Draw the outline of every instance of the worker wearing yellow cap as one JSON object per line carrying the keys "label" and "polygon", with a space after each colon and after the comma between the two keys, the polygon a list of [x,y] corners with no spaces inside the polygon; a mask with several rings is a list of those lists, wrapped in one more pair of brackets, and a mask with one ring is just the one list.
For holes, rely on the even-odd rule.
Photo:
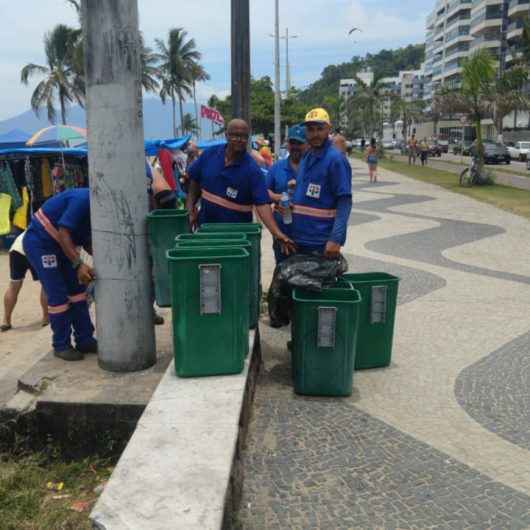
{"label": "worker wearing yellow cap", "polygon": [[318,252],[329,258],[338,258],[341,247],[345,244],[348,221],[352,206],[352,196],[351,185],[352,173],[350,163],[334,146],[330,137],[331,125],[328,113],[323,108],[315,108],[307,114],[304,122],[309,149],[300,164],[295,191],[292,202],[293,213],[292,238],[298,247],[298,251],[303,253]]}

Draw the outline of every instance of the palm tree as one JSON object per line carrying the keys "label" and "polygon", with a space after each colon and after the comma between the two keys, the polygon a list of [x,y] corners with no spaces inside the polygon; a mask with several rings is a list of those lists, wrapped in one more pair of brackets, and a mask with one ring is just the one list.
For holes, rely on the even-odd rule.
{"label": "palm tree", "polygon": [[160,85],[159,81],[161,74],[159,66],[160,59],[160,55],[156,54],[150,47],[145,46],[143,37],[140,33],[141,52],[140,50],[141,57],[142,73],[141,83],[145,92],[156,92],[160,89]]}
{"label": "palm tree", "polygon": [[468,116],[474,126],[476,135],[476,149],[478,157],[478,170],[481,175],[484,163],[484,151],[482,137],[482,120],[492,115],[492,107],[496,84],[496,69],[494,60],[487,50],[479,49],[462,63],[461,84],[458,89],[442,88],[436,98],[436,102],[443,113],[460,113]]}
{"label": "palm tree", "polygon": [[194,105],[195,109],[195,120],[198,127],[199,136],[201,131],[198,108],[196,93],[196,83],[206,81],[210,79],[209,74],[205,70],[203,66],[196,62],[191,64],[190,73],[192,82],[193,92]]}
{"label": "palm tree", "polygon": [[196,49],[196,45],[194,39],[187,40],[187,32],[182,28],[174,28],[169,31],[168,39],[167,43],[159,39],[155,41],[160,53],[161,61],[160,69],[161,71],[161,83],[160,96],[163,103],[169,98],[171,99],[173,111],[173,128],[175,136],[177,136],[176,117],[176,100],[178,97],[181,122],[181,129],[183,132],[183,103],[185,96],[192,96],[192,90],[191,88],[192,82],[190,70],[192,65],[200,60],[201,55]]}
{"label": "palm tree", "polygon": [[186,133],[185,132],[197,135],[199,131],[199,128],[197,122],[192,116],[190,113],[186,113],[183,118],[182,125],[183,129],[183,133]]}
{"label": "palm tree", "polygon": [[31,97],[31,106],[37,117],[42,106],[46,105],[48,121],[54,123],[57,115],[54,102],[58,98],[60,106],[62,123],[66,124],[67,105],[75,101],[83,107],[84,87],[78,78],[73,54],[80,37],[79,31],[64,25],[57,25],[51,32],[46,34],[44,39],[46,60],[46,66],[39,65],[32,63],[26,65],[21,71],[21,82],[26,86],[31,77],[39,74],[44,77],[38,84]]}

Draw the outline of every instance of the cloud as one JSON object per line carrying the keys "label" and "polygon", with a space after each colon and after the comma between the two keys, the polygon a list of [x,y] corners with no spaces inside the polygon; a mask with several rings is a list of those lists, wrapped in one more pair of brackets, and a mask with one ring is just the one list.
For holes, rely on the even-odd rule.
{"label": "cloud", "polygon": [[[305,0],[301,3],[293,0],[280,0],[281,33],[288,27],[291,35],[298,34],[299,38],[290,41],[290,53],[293,82],[298,86],[305,86],[316,79],[325,66],[350,60],[351,56],[423,41],[424,21],[429,7],[424,0],[412,0],[402,3],[391,0]],[[212,80],[198,87],[201,100],[213,94],[224,95],[230,90],[230,0],[195,0],[188,2],[169,0],[139,0],[140,24],[148,44],[152,46],[155,38],[166,38],[170,27],[184,27],[203,55],[203,63]],[[24,88],[19,81],[20,69],[28,62],[43,63],[44,57],[42,41],[45,32],[58,23],[76,24],[76,14],[65,0],[24,0],[24,11],[13,0],[0,0],[0,17],[2,21],[0,67],[0,120],[27,110],[33,87]],[[251,29],[252,67],[254,76],[273,75],[273,39],[268,36],[274,31],[274,0],[251,1]],[[348,37],[348,30],[354,26],[361,27],[363,31]],[[282,76],[283,80],[284,45],[282,40]]]}

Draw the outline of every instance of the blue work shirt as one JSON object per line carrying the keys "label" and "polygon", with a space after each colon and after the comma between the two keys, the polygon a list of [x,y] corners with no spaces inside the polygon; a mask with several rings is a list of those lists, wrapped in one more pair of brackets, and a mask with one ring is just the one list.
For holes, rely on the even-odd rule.
{"label": "blue work shirt", "polygon": [[[350,164],[347,160],[332,144],[329,138],[319,150],[312,149],[306,153],[300,164],[295,192],[292,200],[293,206],[293,220],[291,236],[297,245],[305,248],[316,249],[321,249],[325,246],[331,235],[335,221],[335,211],[339,197],[351,197],[352,191],[351,185],[352,173]],[[344,244],[345,240],[337,243]]]}
{"label": "blue work shirt", "polygon": [[38,212],[33,215],[29,229],[36,233],[43,242],[59,245],[53,235],[55,231],[62,227],[69,230],[72,240],[75,246],[85,247],[89,245],[91,240],[90,200],[88,188],[77,188],[67,190],[56,195],[47,200]]}
{"label": "blue work shirt", "polygon": [[200,186],[202,193],[199,224],[221,222],[251,222],[253,218],[252,213],[252,206],[270,204],[264,175],[257,164],[247,152],[241,158],[233,162],[229,166],[225,166],[225,144],[206,149],[197,160],[190,165],[188,172],[190,179],[196,181]]}
{"label": "blue work shirt", "polygon": [[[288,191],[288,182],[291,180],[296,179],[297,173],[292,167],[289,161],[289,158],[285,159],[282,159],[272,165],[269,171],[267,179],[267,186],[270,191],[276,194],[281,194],[284,192]],[[274,213],[274,217],[281,231],[287,235],[290,235],[291,227],[293,225],[283,225],[283,219],[279,212],[275,211]]]}

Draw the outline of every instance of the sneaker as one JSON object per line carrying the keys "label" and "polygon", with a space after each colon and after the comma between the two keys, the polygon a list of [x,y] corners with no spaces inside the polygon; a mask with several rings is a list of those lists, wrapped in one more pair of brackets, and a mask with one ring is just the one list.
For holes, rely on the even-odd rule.
{"label": "sneaker", "polygon": [[82,345],[77,345],[76,349],[83,354],[97,354],[98,352],[98,345],[97,340],[94,339],[90,342],[86,343]]}
{"label": "sneaker", "polygon": [[79,361],[84,359],[84,354],[79,351],[71,347],[67,349],[60,351],[55,350],[54,355],[59,358],[66,361]]}

